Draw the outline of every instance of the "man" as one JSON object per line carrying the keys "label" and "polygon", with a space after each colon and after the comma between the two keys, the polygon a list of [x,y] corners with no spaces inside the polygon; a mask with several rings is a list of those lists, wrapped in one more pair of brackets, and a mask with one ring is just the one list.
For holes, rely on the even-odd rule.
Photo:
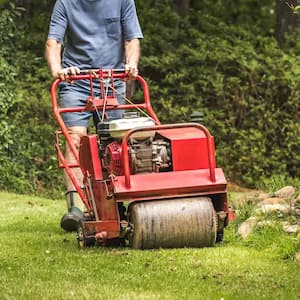
{"label": "man", "polygon": [[[91,69],[125,69],[130,80],[138,75],[138,64],[140,53],[140,44],[139,40],[143,37],[136,12],[134,0],[57,0],[52,13],[46,45],[45,56],[52,75],[55,79],[59,78],[63,81],[59,86],[60,103],[61,107],[84,106],[86,99],[89,94],[89,83],[85,81],[76,81],[74,85],[67,82],[68,76],[78,74],[80,70]],[[61,221],[61,227],[68,231],[76,230],[78,222],[82,216],[82,204],[69,177],[66,176],[68,214],[64,215]],[[92,112],[84,112],[80,113],[63,113],[63,118],[76,148],[78,150],[81,137],[87,134],[87,128]],[[65,157],[69,164],[75,160],[70,149],[67,145]],[[125,94],[125,82],[116,82],[115,87],[120,93]],[[121,117],[122,112],[116,110],[109,113],[109,119],[116,119]],[[74,172],[78,182],[82,182],[82,175],[80,171],[75,169]],[[118,97],[119,103],[124,103],[124,100]],[[65,49],[61,58],[63,44]],[[96,94],[101,93],[97,89]],[[66,36],[65,46],[64,40]]]}

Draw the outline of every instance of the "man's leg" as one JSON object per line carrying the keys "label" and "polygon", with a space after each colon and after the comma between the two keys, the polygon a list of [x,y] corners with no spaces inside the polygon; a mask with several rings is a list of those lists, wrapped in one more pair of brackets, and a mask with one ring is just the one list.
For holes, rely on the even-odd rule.
{"label": "man's leg", "polygon": [[[83,136],[87,135],[87,128],[80,126],[76,126],[74,127],[69,127],[68,130],[70,134],[73,143],[78,154],[80,143],[80,138]],[[67,143],[66,148],[65,157],[68,163],[75,163],[76,161],[74,156],[68,144]],[[75,177],[77,181],[81,186],[83,178],[80,168],[74,168],[73,170]],[[65,171],[65,179],[66,183],[67,191],[74,191],[75,189],[74,185],[69,177]]]}
{"label": "man's leg", "polygon": [[[71,180],[66,171],[65,172],[65,179],[67,190],[66,196],[68,212],[62,217],[61,222],[61,226],[64,230],[69,231],[76,231],[78,223],[83,216],[83,212],[85,208]],[[80,143],[80,138],[88,133],[86,127],[78,126],[68,128],[72,141],[78,154]],[[81,187],[83,183],[83,175],[80,168],[71,168],[76,180]],[[67,163],[71,164],[76,162],[75,158],[68,144],[66,146],[66,151],[65,156]]]}

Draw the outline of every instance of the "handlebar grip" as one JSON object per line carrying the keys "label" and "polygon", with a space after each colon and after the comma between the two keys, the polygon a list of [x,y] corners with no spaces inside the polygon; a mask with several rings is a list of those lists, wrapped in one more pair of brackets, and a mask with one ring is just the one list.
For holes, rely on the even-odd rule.
{"label": "handlebar grip", "polygon": [[113,72],[114,73],[125,73],[125,69],[83,69],[85,70],[80,70],[80,74],[87,74],[100,72],[105,73]]}

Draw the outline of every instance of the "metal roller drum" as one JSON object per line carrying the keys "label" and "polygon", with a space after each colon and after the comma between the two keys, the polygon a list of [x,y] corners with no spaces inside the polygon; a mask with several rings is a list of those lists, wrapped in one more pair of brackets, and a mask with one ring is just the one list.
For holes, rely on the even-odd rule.
{"label": "metal roller drum", "polygon": [[213,246],[216,240],[217,224],[216,214],[210,198],[206,197],[194,197],[190,198],[180,198],[168,200],[159,200],[136,203],[132,204],[129,211],[129,217],[132,229],[129,239],[130,244],[132,248],[139,249],[168,248],[197,247],[206,247]]}

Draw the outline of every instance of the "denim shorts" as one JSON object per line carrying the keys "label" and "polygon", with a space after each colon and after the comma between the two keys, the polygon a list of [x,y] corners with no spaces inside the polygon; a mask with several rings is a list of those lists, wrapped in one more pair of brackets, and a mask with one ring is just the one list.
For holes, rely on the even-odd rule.
{"label": "denim shorts", "polygon": [[[84,107],[86,104],[87,97],[91,96],[89,81],[85,81],[81,80],[71,84],[67,82],[61,82],[59,85],[59,99],[61,108],[76,107]],[[99,115],[101,116],[101,111],[97,112],[93,111],[85,111],[81,112],[63,113],[62,116],[64,122],[67,127],[81,126],[88,128],[89,120],[92,116],[95,124],[99,123]],[[125,82],[121,81],[117,81],[113,84],[116,91],[115,95],[118,100],[119,104],[125,104],[125,99],[119,94],[125,95],[126,90],[126,86]],[[107,113],[109,120],[120,119],[125,111],[123,110],[108,110]],[[94,83],[94,96],[100,97],[100,90],[99,83]],[[108,90],[108,96],[112,92]]]}

